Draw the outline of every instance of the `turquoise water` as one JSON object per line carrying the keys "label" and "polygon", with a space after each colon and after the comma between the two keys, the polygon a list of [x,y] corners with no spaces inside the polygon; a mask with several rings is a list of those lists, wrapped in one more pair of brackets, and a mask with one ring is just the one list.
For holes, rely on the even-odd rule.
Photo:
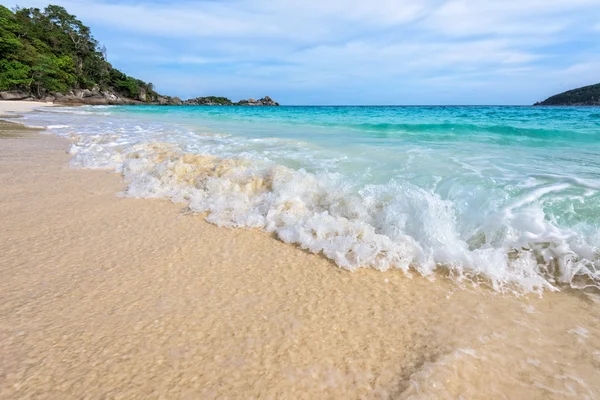
{"label": "turquoise water", "polygon": [[[350,269],[369,267],[381,269],[397,268],[429,275],[441,268],[452,272],[457,279],[482,280],[501,290],[554,290],[566,285],[581,288],[598,286],[600,275],[600,109],[594,108],[477,107],[170,107],[140,106],[64,108],[28,115],[31,124],[49,126],[54,133],[79,139],[72,147],[73,166],[114,169],[122,174],[129,185],[125,195],[137,197],[165,197],[188,204],[193,211],[206,212],[208,221],[227,227],[254,227],[272,231],[282,239],[333,259],[339,266]],[[189,154],[211,155],[217,158],[190,159]]]}

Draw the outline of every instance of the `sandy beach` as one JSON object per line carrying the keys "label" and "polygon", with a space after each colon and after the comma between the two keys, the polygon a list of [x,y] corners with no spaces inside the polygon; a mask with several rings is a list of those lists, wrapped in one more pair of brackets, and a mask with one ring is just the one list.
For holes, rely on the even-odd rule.
{"label": "sandy beach", "polygon": [[35,109],[54,106],[54,104],[50,103],[34,101],[0,101],[0,112],[4,115],[8,114],[10,117],[10,114],[18,113],[29,112]]}
{"label": "sandy beach", "polygon": [[[169,201],[117,197],[124,187],[120,174],[69,168],[68,140],[21,128],[8,122],[0,124],[0,274],[0,399],[203,398],[342,398],[535,399],[598,398],[600,394],[600,318],[597,295],[575,291],[547,292],[543,296],[500,294],[484,286],[461,285],[439,274],[430,279],[398,272],[383,273],[368,269],[348,273],[329,260],[276,240],[269,234],[252,230],[219,228]],[[44,104],[1,103],[0,114],[22,113]]]}

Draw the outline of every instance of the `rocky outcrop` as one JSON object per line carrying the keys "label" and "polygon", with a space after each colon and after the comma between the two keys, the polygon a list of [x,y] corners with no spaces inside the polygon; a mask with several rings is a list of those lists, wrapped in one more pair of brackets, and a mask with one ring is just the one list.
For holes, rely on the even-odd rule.
{"label": "rocky outcrop", "polygon": [[101,90],[97,87],[90,89],[75,89],[66,93],[54,92],[49,92],[42,98],[38,98],[29,93],[21,91],[6,91],[0,92],[0,98],[3,100],[23,100],[25,99],[49,102],[65,105],[129,105],[148,104],[174,106],[186,105],[217,106],[278,106],[280,105],[268,96],[257,100],[251,98],[247,100],[242,100],[236,103],[227,98],[214,96],[204,97],[199,97],[182,101],[179,97],[163,96],[159,95],[149,102],[148,95],[145,91],[141,91],[137,99],[133,99],[127,98],[112,90]]}
{"label": "rocky outcrop", "polygon": [[264,96],[266,97],[256,100],[255,100],[251,98],[247,100],[243,100],[239,101],[236,105],[243,106],[279,106],[279,103],[278,103],[273,100],[268,96]]}
{"label": "rocky outcrop", "polygon": [[[44,97],[40,98],[24,91],[4,91],[0,92],[0,98],[3,100],[32,100],[56,103],[66,105],[122,105],[147,104],[141,101],[127,98],[111,90],[101,90],[96,87],[90,90],[88,89],[74,89],[66,93],[54,92],[47,93]],[[179,99],[179,104],[182,102]],[[172,104],[178,104],[177,102]]]}
{"label": "rocky outcrop", "polygon": [[182,105],[182,101],[179,97],[163,96],[158,96],[157,101],[151,104],[160,105]]}
{"label": "rocky outcrop", "polygon": [[207,96],[209,97],[199,97],[191,99],[185,100],[182,105],[221,106],[279,106],[279,103],[272,100],[269,96],[256,100],[251,98],[247,100],[242,100],[236,103],[225,97]]}
{"label": "rocky outcrop", "polygon": [[88,90],[79,90],[77,89],[64,94],[57,92],[51,92],[49,97],[47,99],[54,97],[54,102],[59,104],[72,105],[122,105],[143,104],[142,102],[122,97],[117,93],[110,91],[102,91],[98,89]]}
{"label": "rocky outcrop", "polygon": [[600,106],[600,84],[595,84],[567,91],[550,97],[544,101],[535,103],[534,106]]}
{"label": "rocky outcrop", "polygon": [[27,99],[31,97],[29,93],[26,93],[22,91],[16,90],[13,90],[9,91],[1,91],[0,94],[0,98],[3,100],[23,100]]}

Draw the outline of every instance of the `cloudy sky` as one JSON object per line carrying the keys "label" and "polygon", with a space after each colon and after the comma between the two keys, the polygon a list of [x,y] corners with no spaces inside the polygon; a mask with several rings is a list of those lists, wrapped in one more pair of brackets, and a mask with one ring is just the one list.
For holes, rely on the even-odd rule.
{"label": "cloudy sky", "polygon": [[[214,0],[168,1],[54,0],[91,27],[96,38],[108,48],[109,62],[126,73],[154,83],[160,92],[183,97],[222,95],[235,99],[268,95],[285,104],[529,104],[555,93],[575,87],[600,82],[600,0]],[[19,6],[42,7],[48,3],[36,0],[19,0]],[[15,5],[2,0],[8,8]]]}

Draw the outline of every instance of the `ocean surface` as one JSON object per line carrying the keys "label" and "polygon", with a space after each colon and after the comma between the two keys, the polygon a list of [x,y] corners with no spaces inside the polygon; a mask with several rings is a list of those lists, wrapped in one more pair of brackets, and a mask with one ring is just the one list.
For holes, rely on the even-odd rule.
{"label": "ocean surface", "polygon": [[104,107],[49,108],[25,115],[27,125],[45,126],[56,135],[74,138],[72,166],[121,172],[128,185],[123,197],[166,198],[187,204],[192,211],[206,214],[207,221],[221,226],[255,228],[275,233],[280,239],[329,258],[342,268],[402,269],[408,273],[432,276],[438,271],[457,280],[492,286],[497,291],[536,292],[566,288],[593,290],[600,288],[600,108],[480,107],[192,107],[124,106]]}

